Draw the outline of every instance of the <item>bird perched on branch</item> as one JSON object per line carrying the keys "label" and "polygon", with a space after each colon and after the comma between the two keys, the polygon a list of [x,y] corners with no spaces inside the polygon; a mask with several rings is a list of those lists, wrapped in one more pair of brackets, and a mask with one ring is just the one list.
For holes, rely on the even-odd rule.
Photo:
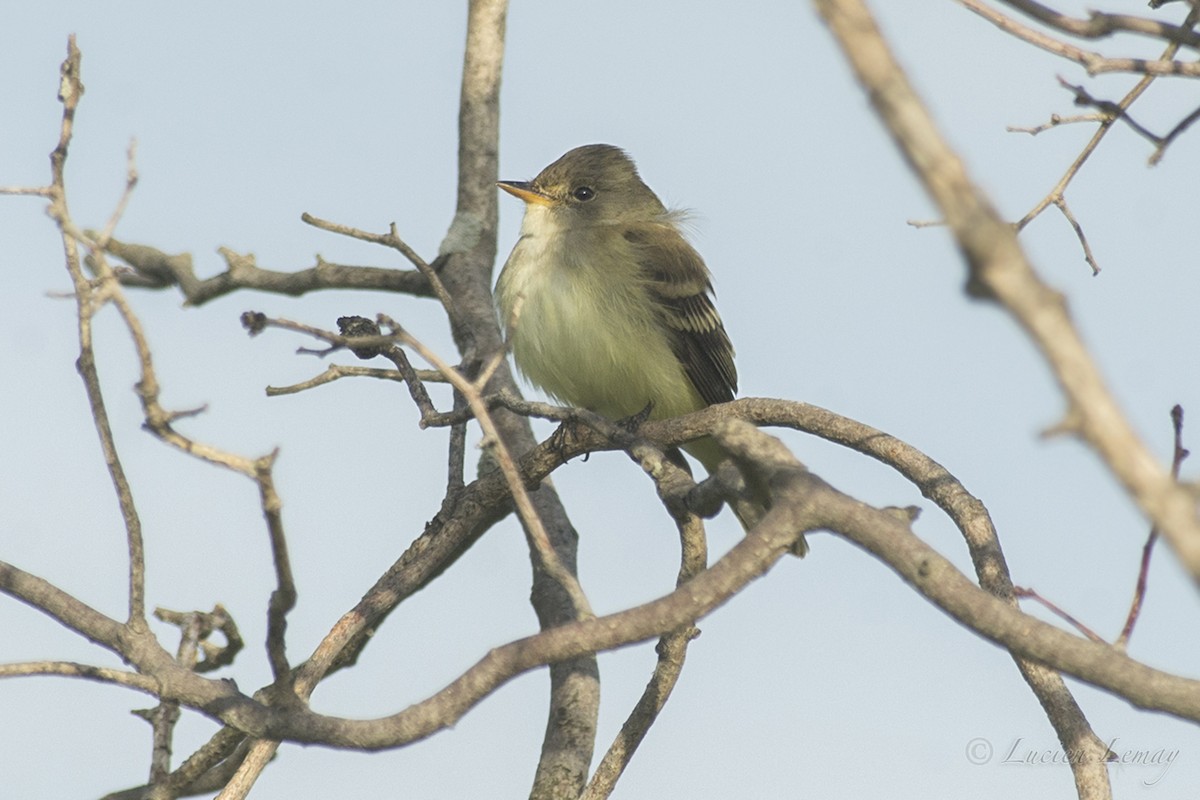
{"label": "bird perched on branch", "polygon": [[[633,161],[621,148],[596,143],[573,149],[542,170],[532,181],[501,181],[498,186],[526,203],[520,238],[500,274],[495,293],[518,368],[529,380],[560,401],[616,419],[632,417],[649,408],[651,419],[671,418],[733,399],[738,384],[732,345],[713,303],[710,274],[703,260],[680,232],[681,214],[667,209],[640,177]],[[770,507],[766,489],[751,486],[746,497],[732,501],[733,510],[748,531]],[[727,456],[716,441],[708,437],[683,445],[711,473]],[[802,538],[794,549],[801,556],[807,549]]]}

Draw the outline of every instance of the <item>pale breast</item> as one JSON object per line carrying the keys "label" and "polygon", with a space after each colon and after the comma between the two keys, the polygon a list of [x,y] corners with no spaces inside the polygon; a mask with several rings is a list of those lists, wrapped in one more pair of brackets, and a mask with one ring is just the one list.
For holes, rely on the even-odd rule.
{"label": "pale breast", "polygon": [[526,236],[518,243],[504,269],[497,287],[499,303],[511,336],[515,361],[527,378],[564,403],[589,408],[614,419],[634,415],[653,402],[653,416],[658,418],[687,413],[704,405],[670,347],[668,335],[637,279],[636,267],[619,249],[600,256],[593,247],[555,248],[556,237]]}

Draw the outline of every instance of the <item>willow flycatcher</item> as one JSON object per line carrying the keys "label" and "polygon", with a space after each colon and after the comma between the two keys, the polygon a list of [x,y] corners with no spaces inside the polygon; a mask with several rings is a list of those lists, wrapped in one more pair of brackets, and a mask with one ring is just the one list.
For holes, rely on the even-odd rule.
{"label": "willow flycatcher", "polygon": [[[572,149],[540,172],[532,181],[503,181],[497,185],[527,203],[520,236],[499,277],[496,292],[502,320],[508,331],[516,364],[525,376],[556,399],[619,420],[650,408],[650,419],[670,418],[733,399],[737,384],[732,346],[713,303],[710,274],[703,260],[680,232],[681,213],[670,211],[641,179],[631,158],[616,146],[597,144]],[[755,525],[770,505],[767,493],[751,489],[751,498],[736,499],[731,506],[746,530]],[[726,456],[716,441],[708,437],[683,445],[711,473]],[[801,556],[806,549],[802,538],[793,550]]]}

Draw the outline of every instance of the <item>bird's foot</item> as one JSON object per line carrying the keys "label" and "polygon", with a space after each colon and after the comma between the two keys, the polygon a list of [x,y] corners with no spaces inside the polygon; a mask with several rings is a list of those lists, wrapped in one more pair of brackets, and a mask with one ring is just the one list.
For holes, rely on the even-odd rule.
{"label": "bird's foot", "polygon": [[628,417],[616,420],[616,424],[632,434],[636,433],[640,428],[649,418],[652,412],[654,404],[651,400],[642,410]]}
{"label": "bird's foot", "polygon": [[[581,423],[574,419],[566,419],[560,425],[550,436],[548,443],[558,456],[561,462],[565,465],[569,460],[569,452],[573,443],[580,438],[580,429]],[[590,453],[585,453],[583,460],[586,462]]]}

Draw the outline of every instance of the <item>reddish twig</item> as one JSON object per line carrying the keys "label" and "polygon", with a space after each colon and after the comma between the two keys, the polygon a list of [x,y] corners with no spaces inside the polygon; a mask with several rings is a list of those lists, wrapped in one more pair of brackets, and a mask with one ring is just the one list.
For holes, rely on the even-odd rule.
{"label": "reddish twig", "polygon": [[1066,622],[1092,641],[1103,644],[1105,640],[1069,613],[1053,602],[1039,594],[1036,590],[1026,587],[1014,586],[1014,592],[1018,598],[1030,599],[1035,601]]}
{"label": "reddish twig", "polygon": [[[1151,527],[1143,548],[1140,566],[1134,594],[1124,627],[1114,645],[1123,651],[1127,649],[1128,643],[1140,614],[1148,586],[1148,574],[1152,553],[1159,536],[1158,527]],[[1188,457],[1189,451],[1182,444],[1183,408],[1177,404],[1170,411],[1174,434],[1174,440],[1171,476],[1178,479],[1182,462]]]}

